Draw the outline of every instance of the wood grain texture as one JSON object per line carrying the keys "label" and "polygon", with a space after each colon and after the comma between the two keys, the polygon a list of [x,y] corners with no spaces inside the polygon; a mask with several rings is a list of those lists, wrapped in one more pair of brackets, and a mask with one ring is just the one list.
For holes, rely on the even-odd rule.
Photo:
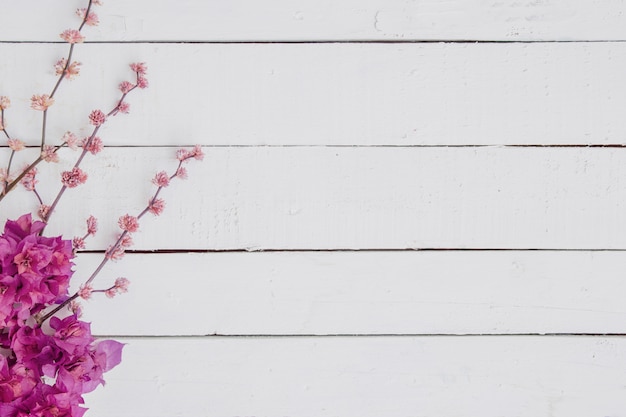
{"label": "wood grain texture", "polygon": [[619,416],[626,407],[623,387],[626,383],[626,342],[625,338],[573,337],[392,337],[388,338],[346,338],[128,339],[122,365],[109,374],[107,386],[87,399],[91,417],[117,416],[121,417],[248,416],[278,417],[289,416],[314,417],[338,416],[355,417],[445,416],[456,417],[475,415],[490,417],[506,415],[525,417],[548,416],[566,417],[588,415]]}
{"label": "wood grain texture", "polygon": [[[108,266],[97,281],[96,287],[107,288],[118,275],[131,278],[131,292],[111,300],[101,295],[84,302],[84,319],[91,322],[94,333],[109,335],[240,335],[429,334],[626,333],[623,267],[626,257],[623,252],[532,252],[525,251],[474,252],[441,251],[437,252],[355,252],[229,253],[128,255],[124,260]],[[91,254],[79,256],[77,280],[95,267],[102,257]]]}
{"label": "wood grain texture", "polygon": [[[278,147],[226,148],[206,148],[207,155],[203,163],[189,164],[190,180],[178,182],[162,194],[169,206],[162,218],[145,217],[141,232],[135,234],[136,249],[207,249],[211,250],[316,249],[411,249],[438,248],[511,249],[626,249],[626,154],[622,149],[602,148],[342,148],[322,147],[286,148]],[[89,245],[89,249],[105,249],[111,242],[117,220],[122,214],[140,212],[155,189],[150,180],[159,169],[174,169],[173,148],[110,148],[95,158],[89,156],[84,165],[91,178],[85,186],[67,192],[58,208],[59,214],[48,229],[48,233],[84,234],[82,220],[92,214],[101,219],[104,231]],[[37,209],[35,197],[19,191],[0,213],[3,219],[19,215],[27,208]],[[46,201],[51,200],[57,185],[56,181],[50,185],[41,184]]]}
{"label": "wood grain texture", "polygon": [[[101,22],[99,27],[86,31],[90,40],[99,41],[315,41],[338,40],[383,40],[400,41],[423,40],[497,40],[501,41],[554,40],[624,40],[626,18],[623,13],[623,4],[620,0],[601,1],[585,0],[573,2],[566,0],[539,1],[493,0],[438,1],[418,0],[302,0],[298,1],[272,0],[261,2],[250,0],[231,0],[226,3],[216,0],[136,0],[132,1],[108,0],[103,7],[98,8]],[[63,6],[42,0],[30,0],[15,2],[3,0],[0,4],[12,11],[0,15],[3,40],[55,41],[63,29],[77,25],[77,19],[71,14],[74,8],[85,7],[86,1],[72,0],[63,2]]]}
{"label": "wood grain texture", "polygon": [[[148,62],[150,87],[131,95],[131,115],[112,118],[100,133],[107,144],[130,146],[178,145],[200,143],[204,145],[498,145],[623,144],[626,132],[622,111],[626,106],[626,43],[551,43],[547,44],[286,44],[249,45],[149,44],[78,45],[74,57],[84,63],[80,78],[62,85],[49,117],[49,138],[58,139],[66,130],[87,134],[87,116],[93,108],[111,109],[119,98],[118,83],[132,76],[126,64],[136,61]],[[1,64],[0,94],[13,98],[13,107],[5,114],[10,133],[35,145],[39,143],[41,114],[28,108],[31,95],[49,92],[54,82],[52,64],[66,52],[65,45],[0,44]]]}

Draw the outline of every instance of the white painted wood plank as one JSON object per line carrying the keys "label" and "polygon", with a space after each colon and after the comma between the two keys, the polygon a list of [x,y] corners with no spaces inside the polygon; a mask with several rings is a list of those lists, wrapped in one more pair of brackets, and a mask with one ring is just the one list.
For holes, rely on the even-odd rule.
{"label": "white painted wood plank", "polygon": [[626,382],[626,342],[625,338],[579,337],[409,337],[403,338],[359,338],[137,339],[128,339],[122,364],[108,375],[106,388],[96,392],[87,399],[91,416],[148,417],[218,416],[309,417],[344,416],[348,417],[461,416],[478,415],[487,417],[506,416],[619,416],[626,408],[624,389]]}
{"label": "white painted wood plank", "polygon": [[[135,254],[106,267],[95,287],[106,288],[119,276],[131,278],[131,293],[110,300],[102,295],[83,302],[85,320],[93,322],[92,328],[97,334],[118,335],[193,335],[224,334],[237,335],[328,334],[506,334],[549,333],[626,333],[626,308],[622,299],[626,283],[623,277],[623,267],[626,256],[623,252],[468,252],[444,251],[440,252],[263,253]],[[75,286],[95,268],[101,257],[94,254],[79,255]]]}
{"label": "white painted wood plank", "polygon": [[[226,3],[215,0],[136,0],[132,1],[109,0],[98,10],[101,26],[87,32],[90,40],[153,41],[286,41],[323,40],[543,40],[624,40],[626,21],[623,2],[618,0],[602,1],[584,0],[575,2],[566,0],[539,1],[491,0],[438,1],[418,0],[302,0],[298,1],[280,0],[231,0]],[[77,25],[72,13],[75,8],[85,6],[86,1],[73,0],[55,4],[42,0],[23,0],[17,3],[4,0],[0,3],[4,11],[0,17],[2,40],[56,40],[61,30]]]}
{"label": "white painted wood plank", "polygon": [[[49,117],[49,138],[58,138],[67,130],[87,133],[87,116],[92,109],[112,107],[118,98],[117,84],[131,76],[126,64],[142,60],[149,64],[150,88],[130,96],[131,115],[116,117],[100,131],[106,144],[155,146],[200,143],[206,145],[399,145],[608,144],[623,143],[626,133],[622,111],[626,106],[626,43],[554,43],[550,44],[348,44],[186,45],[127,44],[79,46],[74,56],[84,63],[81,77],[62,86]],[[29,109],[31,94],[48,92],[53,84],[52,64],[65,53],[65,45],[0,44],[1,64],[0,94],[10,96],[15,103],[6,115],[11,134],[38,144],[41,114]]]}
{"label": "white painted wood plank", "polygon": [[[250,148],[207,148],[206,161],[190,165],[190,179],[176,183],[162,194],[169,204],[162,218],[145,217],[141,232],[135,234],[136,249],[402,249],[408,248],[626,249],[626,154],[622,149],[602,148],[338,148],[318,147],[310,148],[254,147]],[[84,168],[92,175],[89,183],[67,193],[58,209],[60,214],[49,227],[48,233],[83,234],[82,221],[92,214],[101,219],[103,231],[91,245],[92,250],[106,248],[114,235],[118,217],[124,213],[139,213],[155,188],[149,181],[159,169],[173,169],[173,149],[153,148],[110,148],[95,158],[88,158]],[[33,195],[22,195],[2,206],[1,218],[14,217],[36,205]],[[48,202],[56,192],[42,184]]]}

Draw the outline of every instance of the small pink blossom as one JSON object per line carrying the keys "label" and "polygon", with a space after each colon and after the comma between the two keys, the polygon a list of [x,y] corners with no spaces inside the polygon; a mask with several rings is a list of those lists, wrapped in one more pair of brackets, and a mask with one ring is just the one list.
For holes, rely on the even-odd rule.
{"label": "small pink blossom", "polygon": [[92,5],[102,5],[103,3],[99,0],[92,0]]}
{"label": "small pink blossom", "polygon": [[159,187],[166,187],[169,185],[170,179],[168,175],[165,171],[159,171],[155,176],[152,181],[153,183]]}
{"label": "small pink blossom", "polygon": [[87,10],[86,8],[76,9],[76,13],[80,18],[84,19],[86,25],[90,26],[94,26],[98,25],[99,21],[98,17],[95,13],[91,12],[90,12],[86,18],[85,17]]}
{"label": "small pink blossom", "polygon": [[120,241],[119,245],[124,248],[128,248],[132,246],[134,242],[133,243],[132,237],[130,234],[126,234]]}
{"label": "small pink blossom", "polygon": [[118,106],[118,111],[124,114],[128,114],[130,109],[130,104],[126,102],[120,102]]}
{"label": "small pink blossom", "polygon": [[82,147],[94,155],[95,155],[102,151],[103,149],[103,145],[102,141],[98,136],[91,138],[90,142],[89,139],[85,138],[80,142],[80,146]]}
{"label": "small pink blossom", "polygon": [[176,156],[179,161],[187,161],[192,158],[199,160],[203,160],[204,156],[204,153],[200,145],[195,145],[192,150],[184,149],[178,149]]}
{"label": "small pink blossom", "polygon": [[87,178],[87,174],[78,167],[74,167],[71,171],[64,171],[62,174],[62,181],[63,185],[69,188],[73,188],[77,186],[86,182]]}
{"label": "small pink blossom", "polygon": [[96,218],[92,215],[91,214],[87,220],[86,219],[87,227],[87,234],[90,235],[95,235],[98,229],[98,222]]}
{"label": "small pink blossom", "polygon": [[123,258],[125,254],[124,248],[118,245],[114,250],[113,246],[110,246],[105,253],[105,256],[107,259],[115,261]]}
{"label": "small pink blossom", "polygon": [[87,284],[88,285],[81,285],[78,294],[80,297],[86,300],[90,299],[93,292],[93,288],[92,286]]}
{"label": "small pink blossom", "polygon": [[10,107],[11,103],[10,99],[8,97],[4,96],[0,96],[0,110],[4,110]]}
{"label": "small pink blossom", "polygon": [[137,79],[137,85],[140,89],[144,89],[148,87],[149,85],[148,79],[142,76],[139,76]]}
{"label": "small pink blossom", "polygon": [[183,180],[188,178],[188,174],[186,168],[181,166],[181,167],[178,168],[175,175],[176,177]]}
{"label": "small pink blossom", "polygon": [[148,208],[149,212],[156,216],[160,215],[163,211],[165,207],[165,202],[163,199],[157,198],[153,200],[152,199],[149,201]]}
{"label": "small pink blossom", "polygon": [[84,238],[76,236],[76,237],[73,238],[72,242],[72,246],[74,250],[83,249],[86,247],[85,240]]}
{"label": "small pink blossom", "polygon": [[69,131],[65,133],[61,139],[63,143],[65,143],[70,149],[75,150],[77,149],[79,141],[77,136],[73,134],[73,133]]}
{"label": "small pink blossom", "polygon": [[20,182],[28,191],[34,191],[35,187],[38,182],[36,178],[37,170],[36,168],[33,168],[25,174]]}
{"label": "small pink blossom", "polygon": [[121,277],[116,279],[115,283],[115,287],[118,291],[122,293],[127,293],[130,282],[127,278]]}
{"label": "small pink blossom", "polygon": [[89,114],[90,123],[95,126],[99,126],[106,122],[106,115],[100,110],[94,110]]}
{"label": "small pink blossom", "polygon": [[25,146],[24,142],[18,139],[8,139],[8,144],[9,148],[16,152],[22,150],[26,147]]}
{"label": "small pink blossom", "polygon": [[55,147],[51,145],[45,145],[43,151],[41,152],[41,156],[43,160],[47,162],[51,162],[55,163],[59,161],[59,157],[55,151]]}
{"label": "small pink blossom", "polygon": [[84,36],[80,33],[80,31],[73,29],[70,29],[63,31],[60,35],[61,38],[70,44],[81,43],[85,40]]}
{"label": "small pink blossom", "polygon": [[146,64],[142,62],[137,62],[139,63],[131,63],[130,66],[131,69],[138,74],[143,75],[145,75],[147,72],[147,66]]}
{"label": "small pink blossom", "polygon": [[54,102],[53,98],[46,94],[42,95],[33,95],[31,98],[31,108],[35,110],[44,111],[48,109]]}
{"label": "small pink blossom", "polygon": [[127,81],[122,81],[124,82],[120,83],[119,88],[122,93],[125,94],[129,93],[133,88],[134,86],[135,85]]}
{"label": "small pink blossom", "polygon": [[69,306],[71,311],[75,315],[79,318],[82,316],[82,307],[80,303],[78,301],[74,300],[72,301],[71,301]]}
{"label": "small pink blossom", "polygon": [[117,295],[118,291],[117,292],[116,288],[112,287],[104,291],[105,295],[109,298],[113,298]]}
{"label": "small pink blossom", "polygon": [[72,80],[79,75],[81,63],[75,61],[69,64],[66,69],[67,60],[65,58],[61,58],[55,65],[55,72],[57,76],[63,75],[65,79]]}
{"label": "small pink blossom", "polygon": [[13,180],[12,176],[7,175],[7,171],[6,168],[0,168],[0,182],[10,182]]}
{"label": "small pink blossom", "polygon": [[130,214],[126,214],[122,216],[118,219],[118,224],[121,229],[130,233],[133,233],[137,231],[139,227],[139,223],[137,217],[129,215]]}
{"label": "small pink blossom", "polygon": [[38,215],[42,220],[46,220],[50,210],[50,206],[43,204],[41,204],[38,209]]}

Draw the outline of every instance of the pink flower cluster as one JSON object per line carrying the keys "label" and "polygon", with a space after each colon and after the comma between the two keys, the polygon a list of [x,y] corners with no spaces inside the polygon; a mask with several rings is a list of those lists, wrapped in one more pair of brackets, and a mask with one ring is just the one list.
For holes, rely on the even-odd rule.
{"label": "pink flower cluster", "polygon": [[[71,241],[56,237],[39,236],[45,224],[32,219],[30,213],[14,221],[7,221],[3,233],[0,237],[0,350],[0,417],[39,416],[44,417],[81,417],[85,412],[83,394],[93,391],[97,386],[104,383],[102,375],[120,363],[123,344],[112,340],[96,341],[91,334],[90,325],[79,320],[76,313],[65,318],[51,317],[49,330],[44,330],[36,319],[38,314],[50,307],[68,300],[69,281],[72,275],[73,255]],[[127,282],[121,282],[119,290],[126,290]]]}

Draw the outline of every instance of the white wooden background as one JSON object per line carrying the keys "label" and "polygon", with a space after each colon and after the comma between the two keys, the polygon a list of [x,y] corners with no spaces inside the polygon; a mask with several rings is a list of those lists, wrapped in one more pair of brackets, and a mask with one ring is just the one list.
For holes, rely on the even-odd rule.
{"label": "white wooden background", "polygon": [[[162,218],[144,220],[134,254],[104,270],[102,285],[123,274],[132,280],[131,293],[113,300],[97,299],[87,303],[86,314],[97,334],[114,336],[127,343],[122,364],[108,375],[106,387],[88,397],[89,417],[256,416],[260,417],[553,416],[626,416],[626,151],[626,3],[622,0],[467,0],[451,1],[405,0],[107,0],[99,11],[101,26],[86,31],[89,43],[78,46],[75,57],[84,64],[81,78],[63,85],[50,112],[50,138],[70,129],[86,132],[88,111],[113,105],[117,84],[128,77],[127,62],[147,61],[151,88],[131,96],[131,115],[113,119],[101,132],[108,150],[84,164],[92,177],[86,186],[67,193],[48,232],[78,234],[89,213],[100,218],[102,231],[78,261],[79,272],[94,267],[113,235],[118,215],[140,211],[153,187],[149,181],[157,170],[173,167],[172,152],[181,145],[203,144],[206,156],[204,163],[190,165],[190,180],[165,191],[168,206]],[[7,117],[12,134],[36,146],[40,115],[28,109],[29,96],[49,91],[54,81],[51,65],[67,51],[57,33],[76,24],[73,12],[84,1],[0,0],[0,93],[14,100]],[[35,207],[31,196],[18,191],[0,210],[0,221]],[[50,175],[68,166],[46,167]]]}

